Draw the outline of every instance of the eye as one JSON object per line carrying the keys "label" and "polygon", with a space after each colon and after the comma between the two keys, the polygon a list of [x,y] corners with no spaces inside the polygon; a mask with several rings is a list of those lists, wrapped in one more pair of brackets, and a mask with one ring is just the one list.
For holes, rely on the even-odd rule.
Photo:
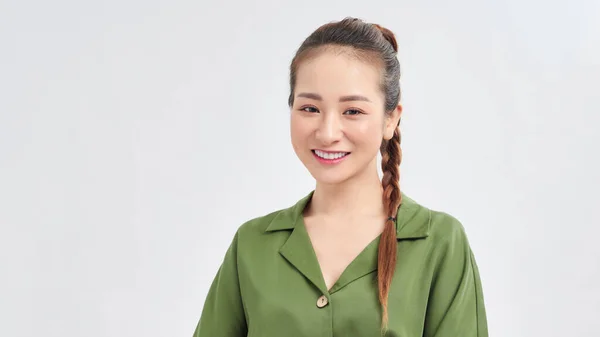
{"label": "eye", "polygon": [[307,106],[305,107],[303,107],[298,110],[302,111],[311,113],[318,112],[318,111],[315,107]]}
{"label": "eye", "polygon": [[350,115],[354,115],[354,116],[356,115],[363,114],[363,112],[359,110],[355,109],[350,109],[345,111],[345,114]]}

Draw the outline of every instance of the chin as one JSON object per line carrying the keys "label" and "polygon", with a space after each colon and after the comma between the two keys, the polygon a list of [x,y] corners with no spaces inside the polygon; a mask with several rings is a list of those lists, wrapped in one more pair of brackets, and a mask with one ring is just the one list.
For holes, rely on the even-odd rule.
{"label": "chin", "polygon": [[317,169],[316,172],[311,172],[311,174],[317,183],[323,184],[332,185],[340,184],[346,181],[352,177],[352,175],[346,172],[336,172],[335,170],[328,172],[323,172]]}

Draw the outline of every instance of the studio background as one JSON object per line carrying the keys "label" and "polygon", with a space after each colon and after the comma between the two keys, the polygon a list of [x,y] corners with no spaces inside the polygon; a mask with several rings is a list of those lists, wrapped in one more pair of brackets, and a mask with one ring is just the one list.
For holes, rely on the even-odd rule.
{"label": "studio background", "polygon": [[208,289],[236,228],[249,219],[292,205],[315,186],[312,178],[295,155],[289,141],[288,66],[301,41],[321,24],[351,15],[381,24],[396,33],[400,51],[403,96],[401,188],[424,206],[450,213],[463,223],[479,265],[487,308],[490,336],[600,336],[600,264],[598,194],[600,183],[600,102],[600,3],[596,1],[344,1],[251,1],[2,1],[0,12],[0,337],[192,336]]}

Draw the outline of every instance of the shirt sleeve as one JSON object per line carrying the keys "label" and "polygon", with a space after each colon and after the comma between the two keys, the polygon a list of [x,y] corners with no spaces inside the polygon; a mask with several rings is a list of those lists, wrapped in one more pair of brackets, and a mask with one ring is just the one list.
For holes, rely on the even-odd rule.
{"label": "shirt sleeve", "polygon": [[449,233],[444,233],[444,238],[438,247],[438,261],[436,271],[434,272],[424,327],[424,337],[488,337],[487,319],[481,282],[478,267],[462,226],[456,219],[450,217]]}
{"label": "shirt sleeve", "polygon": [[193,336],[196,337],[236,337],[247,336],[247,326],[244,308],[242,300],[238,275],[237,262],[237,254],[238,234],[236,233],[215,276],[207,294],[201,315]]}

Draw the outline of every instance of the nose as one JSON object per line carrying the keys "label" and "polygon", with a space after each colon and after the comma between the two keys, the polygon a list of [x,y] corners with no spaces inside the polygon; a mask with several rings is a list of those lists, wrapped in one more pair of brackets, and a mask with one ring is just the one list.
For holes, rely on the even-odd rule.
{"label": "nose", "polygon": [[323,117],[320,119],[318,127],[315,134],[316,139],[324,145],[327,146],[333,144],[341,139],[342,135],[343,135],[341,122],[338,116],[334,113],[324,113],[320,115]]}

